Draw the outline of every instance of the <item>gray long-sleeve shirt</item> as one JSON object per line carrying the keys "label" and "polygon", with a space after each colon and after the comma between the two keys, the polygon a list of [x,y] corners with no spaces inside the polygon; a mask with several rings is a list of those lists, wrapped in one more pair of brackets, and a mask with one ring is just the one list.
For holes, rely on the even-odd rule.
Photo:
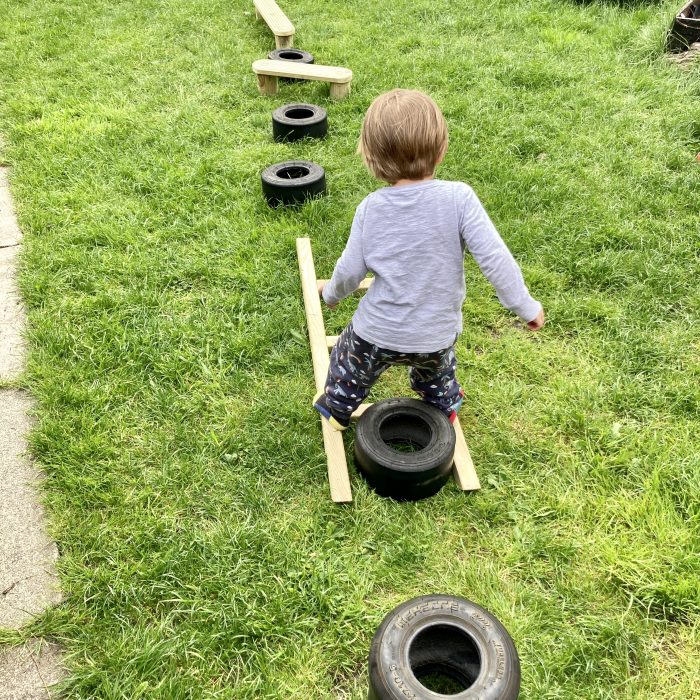
{"label": "gray long-sleeve shirt", "polygon": [[325,303],[334,304],[352,293],[370,270],[375,278],[367,293],[361,300],[353,318],[354,331],[362,338],[380,347],[403,352],[432,352],[450,347],[462,329],[462,305],[465,297],[464,252],[466,247],[493,286],[502,305],[527,322],[538,316],[541,306],[529,293],[519,268],[472,189],[464,183],[430,179],[416,184],[386,187],[367,196],[357,208],[347,244],[323,293]]}

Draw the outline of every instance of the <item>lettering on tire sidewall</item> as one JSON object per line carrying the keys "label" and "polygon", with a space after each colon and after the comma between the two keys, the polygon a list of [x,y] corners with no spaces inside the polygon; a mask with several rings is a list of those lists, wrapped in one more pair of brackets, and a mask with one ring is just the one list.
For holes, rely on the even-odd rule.
{"label": "lettering on tire sidewall", "polygon": [[416,694],[411,690],[400,675],[398,666],[396,664],[392,664],[389,668],[391,675],[391,679],[396,688],[402,695],[410,700],[420,700]]}
{"label": "lettering on tire sidewall", "polygon": [[412,607],[398,616],[394,623],[397,628],[403,630],[412,620],[421,615],[434,612],[443,612],[455,614],[459,611],[459,603],[453,600],[440,599],[423,602]]}

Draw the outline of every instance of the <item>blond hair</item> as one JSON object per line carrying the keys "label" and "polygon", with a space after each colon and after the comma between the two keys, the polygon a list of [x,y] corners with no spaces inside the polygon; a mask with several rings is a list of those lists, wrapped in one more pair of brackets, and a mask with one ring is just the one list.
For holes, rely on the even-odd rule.
{"label": "blond hair", "polygon": [[416,90],[395,89],[377,97],[370,106],[364,118],[358,149],[368,169],[378,178],[392,184],[402,179],[418,180],[431,176],[446,150],[448,142],[447,124],[437,104],[427,95]]}

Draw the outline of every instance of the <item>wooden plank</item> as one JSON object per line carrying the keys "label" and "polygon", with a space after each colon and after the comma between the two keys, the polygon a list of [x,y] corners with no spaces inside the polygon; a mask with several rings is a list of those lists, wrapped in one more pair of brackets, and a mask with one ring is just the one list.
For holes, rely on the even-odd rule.
{"label": "wooden plank", "polygon": [[278,81],[277,77],[262,74],[258,74],[257,77],[259,92],[264,95],[273,96],[277,94],[278,90]]}
{"label": "wooden plank", "polygon": [[472,459],[458,417],[454,421],[454,427],[456,435],[456,443],[454,459],[453,476],[459,488],[465,491],[480,490],[480,483],[474,467]]}
{"label": "wooden plank", "polygon": [[253,62],[252,66],[254,73],[280,77],[295,78],[309,80],[317,80],[332,83],[348,83],[352,81],[353,74],[351,70],[343,67],[299,63],[292,61],[283,61],[267,59],[260,59]]}
{"label": "wooden plank", "polygon": [[274,0],[253,0],[256,11],[256,16],[260,17],[266,22],[273,34],[280,37],[293,36],[295,32],[294,26]]}
{"label": "wooden plank", "polygon": [[329,350],[334,347],[336,343],[339,336],[326,336],[326,343],[327,347]]}
{"label": "wooden plank", "polygon": [[[296,246],[311,349],[312,360],[316,390],[320,391],[324,388],[329,364],[329,355],[326,343],[326,336],[311,247],[310,238],[296,238]],[[332,429],[328,422],[321,417],[324,445],[327,457],[327,464],[331,498],[335,502],[352,502],[352,496],[342,433]]]}
{"label": "wooden plank", "polygon": [[293,47],[293,36],[287,36],[275,35],[275,41],[277,49],[284,49]]}
{"label": "wooden plank", "polygon": [[[367,290],[374,281],[374,277],[367,277],[361,281],[356,291],[363,291]],[[318,284],[327,284],[331,281],[327,279],[319,279]]]}
{"label": "wooden plank", "polygon": [[351,82],[350,81],[341,83],[337,82],[331,82],[329,95],[330,99],[335,100],[340,100],[344,99],[350,95],[351,89]]}
{"label": "wooden plank", "polygon": [[362,403],[356,410],[356,411],[352,413],[351,418],[352,420],[359,419],[362,414],[371,406],[374,405],[371,403]]}

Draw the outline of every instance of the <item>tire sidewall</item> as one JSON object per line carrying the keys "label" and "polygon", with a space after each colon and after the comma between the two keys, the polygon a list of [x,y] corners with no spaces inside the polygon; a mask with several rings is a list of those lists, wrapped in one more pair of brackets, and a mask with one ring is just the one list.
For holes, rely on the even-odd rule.
{"label": "tire sidewall", "polygon": [[[293,160],[274,164],[265,169],[261,175],[262,189],[269,206],[300,204],[313,197],[324,194],[326,190],[325,172],[322,167],[310,161]],[[300,178],[291,179],[281,178],[277,174],[281,169],[299,167],[309,170],[308,174]]]}
{"label": "tire sidewall", "polygon": [[[438,476],[449,475],[454,458],[455,440],[454,428],[447,418],[436,409],[420,401],[413,399],[388,399],[374,404],[363,414],[358,422],[355,433],[355,455],[358,466],[368,477],[390,482],[418,483],[431,480]],[[416,417],[426,422],[431,434],[428,444],[421,450],[413,453],[400,453],[388,446],[381,437],[381,428],[387,421],[403,415]]]}
{"label": "tire sidewall", "polygon": [[[430,595],[412,599],[392,610],[384,619],[372,641],[369,659],[370,691],[368,700],[423,700],[427,698],[453,698],[457,700],[514,700],[519,696],[520,680],[520,663],[513,641],[501,623],[489,612],[468,600],[448,595]],[[478,676],[471,686],[458,694],[447,696],[430,691],[418,681],[411,669],[408,655],[411,642],[422,630],[435,625],[448,625],[456,627],[469,635],[478,648],[481,668]]]}
{"label": "tire sidewall", "polygon": [[[284,105],[274,110],[272,114],[273,137],[275,141],[294,141],[306,138],[324,138],[327,134],[328,128],[327,111],[320,106],[306,103],[293,103]],[[303,109],[312,112],[312,116],[302,119],[293,119],[286,114],[296,109]]]}

